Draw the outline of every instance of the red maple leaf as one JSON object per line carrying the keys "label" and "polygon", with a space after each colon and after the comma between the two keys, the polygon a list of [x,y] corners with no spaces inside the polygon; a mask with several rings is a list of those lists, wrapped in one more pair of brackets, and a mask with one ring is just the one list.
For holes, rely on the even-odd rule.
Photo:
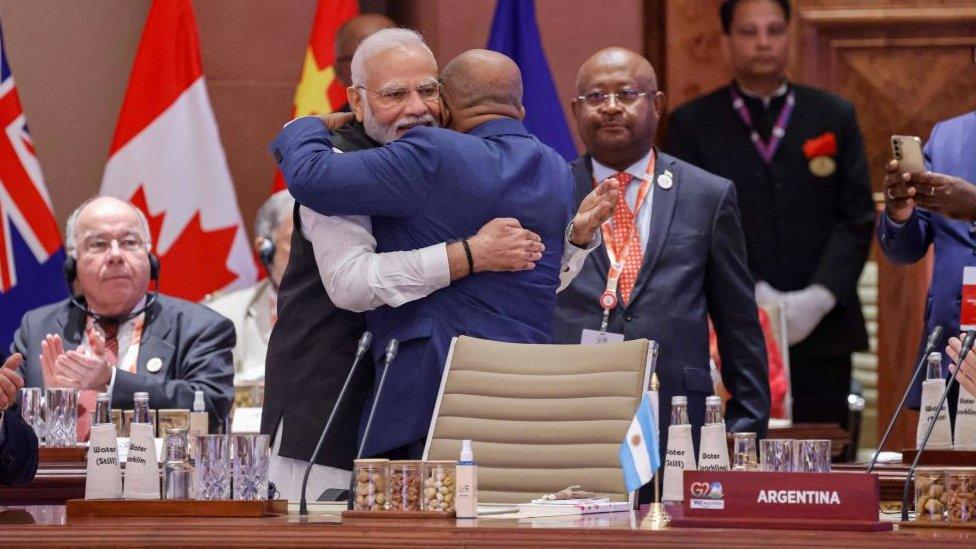
{"label": "red maple leaf", "polygon": [[[203,231],[200,221],[200,214],[198,210],[184,228],[180,235],[169,247],[164,254],[157,253],[160,263],[160,292],[192,301],[199,301],[209,294],[224,287],[236,279],[237,275],[227,270],[226,265],[238,227],[230,226],[209,231]],[[155,215],[150,212],[143,187],[140,185],[130,199],[131,203],[146,215],[153,242],[157,242],[166,215],[164,210]]]}

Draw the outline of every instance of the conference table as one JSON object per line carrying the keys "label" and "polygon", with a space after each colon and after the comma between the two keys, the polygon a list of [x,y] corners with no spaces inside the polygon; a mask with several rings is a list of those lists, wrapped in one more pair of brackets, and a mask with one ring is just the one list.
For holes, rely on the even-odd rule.
{"label": "conference table", "polygon": [[104,518],[66,519],[63,505],[13,507],[0,513],[0,547],[93,546],[210,546],[233,547],[276,546],[493,546],[497,547],[538,546],[578,547],[677,546],[688,548],[717,546],[726,547],[755,547],[759,544],[792,547],[836,547],[879,548],[936,546],[940,548],[976,546],[976,530],[924,529],[913,528],[881,533],[863,533],[781,530],[703,529],[666,527],[658,529],[643,527],[640,512],[627,512],[577,517],[551,517],[536,519],[514,519],[482,518],[471,520],[380,519],[342,520],[338,515],[283,516],[263,518]]}

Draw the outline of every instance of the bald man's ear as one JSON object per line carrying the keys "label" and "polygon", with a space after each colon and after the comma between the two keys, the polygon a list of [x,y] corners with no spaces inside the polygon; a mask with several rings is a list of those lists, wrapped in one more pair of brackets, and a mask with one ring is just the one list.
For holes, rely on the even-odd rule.
{"label": "bald man's ear", "polygon": [[450,126],[452,115],[450,108],[444,98],[442,93],[441,96],[436,100],[439,102],[440,110],[440,127],[445,128],[450,128]]}
{"label": "bald man's ear", "polygon": [[655,112],[658,119],[662,117],[666,111],[667,102],[666,95],[662,92],[659,91],[655,93],[652,103]]}
{"label": "bald man's ear", "polygon": [[364,118],[364,107],[362,103],[362,96],[356,87],[351,86],[346,89],[348,103],[358,122],[363,122]]}

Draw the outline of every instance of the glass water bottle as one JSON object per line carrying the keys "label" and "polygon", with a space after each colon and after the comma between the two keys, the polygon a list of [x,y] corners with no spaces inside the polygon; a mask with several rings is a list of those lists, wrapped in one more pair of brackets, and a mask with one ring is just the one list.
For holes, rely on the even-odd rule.
{"label": "glass water bottle", "polygon": [[724,420],[722,414],[721,405],[722,401],[720,396],[712,395],[705,398],[705,424],[724,424]]}
{"label": "glass water bottle", "polygon": [[685,396],[677,395],[672,397],[671,406],[671,418],[670,425],[684,425],[689,424],[687,409],[687,397]]}
{"label": "glass water bottle", "polygon": [[98,393],[96,399],[96,404],[92,425],[108,424],[112,423],[111,412],[111,398],[109,393]]}
{"label": "glass water bottle", "polygon": [[134,409],[132,423],[151,423],[149,408],[149,397],[147,392],[136,392],[133,397],[134,403]]}
{"label": "glass water bottle", "polygon": [[927,358],[927,369],[926,378],[927,380],[934,379],[942,379],[942,372],[941,368],[942,356],[940,352],[931,352]]}

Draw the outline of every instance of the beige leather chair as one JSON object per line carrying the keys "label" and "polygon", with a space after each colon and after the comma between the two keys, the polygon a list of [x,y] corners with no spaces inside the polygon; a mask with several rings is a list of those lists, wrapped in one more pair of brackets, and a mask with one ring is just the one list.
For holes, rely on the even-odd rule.
{"label": "beige leather chair", "polygon": [[657,344],[644,339],[604,345],[536,345],[493,342],[469,337],[455,338],[446,365],[424,455],[426,460],[457,459],[462,439],[471,439],[479,472],[479,501],[485,503],[524,503],[575,484],[616,501],[629,501],[620,466],[618,452],[643,392],[647,389],[657,352]]}

